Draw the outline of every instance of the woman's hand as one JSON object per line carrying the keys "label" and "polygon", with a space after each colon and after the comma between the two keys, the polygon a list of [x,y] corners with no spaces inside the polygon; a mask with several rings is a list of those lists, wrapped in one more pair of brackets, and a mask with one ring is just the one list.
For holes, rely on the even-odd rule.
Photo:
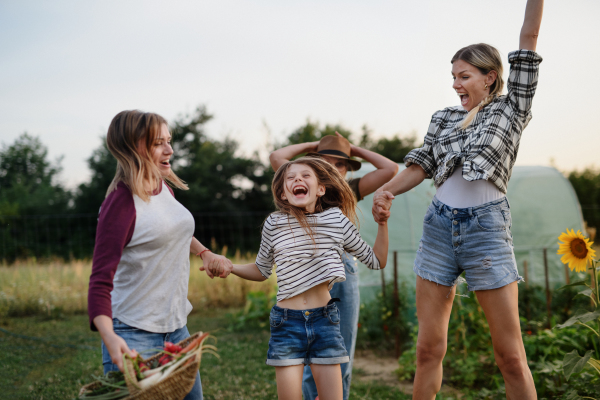
{"label": "woman's hand", "polygon": [[375,193],[373,200],[372,213],[374,217],[375,222],[379,224],[385,224],[391,215],[390,210],[392,204],[392,200],[395,198],[390,192],[382,190],[380,187]]}
{"label": "woman's hand", "polygon": [[226,278],[231,272],[233,268],[232,262],[224,256],[218,255],[211,252],[206,252],[202,254],[203,266],[200,267],[200,271],[206,271],[207,275],[212,279],[216,276],[222,278]]}
{"label": "woman's hand", "polygon": [[113,332],[114,333],[110,334],[105,338],[103,336],[103,341],[111,357],[112,364],[118,365],[117,366],[121,372],[124,372],[123,358],[123,354],[128,354],[131,358],[136,358],[138,353],[134,350],[130,350],[125,340]]}
{"label": "woman's hand", "polygon": [[128,354],[131,358],[136,358],[138,354],[135,350],[130,350],[124,339],[117,335],[114,331],[112,319],[105,315],[99,315],[94,318],[93,322],[100,334],[103,342],[107,349],[111,358],[112,363],[116,365],[122,373],[123,371],[123,354]]}

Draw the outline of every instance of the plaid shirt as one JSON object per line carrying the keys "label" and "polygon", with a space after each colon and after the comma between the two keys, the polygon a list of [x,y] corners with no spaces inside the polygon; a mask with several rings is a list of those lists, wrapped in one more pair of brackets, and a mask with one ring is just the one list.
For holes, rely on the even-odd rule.
{"label": "plaid shirt", "polygon": [[508,94],[497,97],[477,113],[472,123],[464,130],[459,127],[467,112],[462,106],[449,107],[436,112],[433,116],[422,147],[412,150],[404,159],[405,165],[418,164],[423,168],[429,178],[433,178],[436,188],[445,182],[457,166],[462,164],[462,176],[466,181],[489,180],[497,186],[502,193],[506,193],[513,166],[516,159],[522,132],[532,118],[531,107],[537,85],[539,65],[543,59],[536,53],[528,50],[520,50],[509,53],[510,72],[508,80]]}

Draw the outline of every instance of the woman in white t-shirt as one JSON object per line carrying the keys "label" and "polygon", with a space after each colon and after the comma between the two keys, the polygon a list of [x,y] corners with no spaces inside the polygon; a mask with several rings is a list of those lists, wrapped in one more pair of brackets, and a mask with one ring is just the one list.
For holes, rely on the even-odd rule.
{"label": "woman in white t-shirt", "polygon": [[[123,370],[122,360],[124,352],[134,357],[137,352],[160,348],[166,341],[176,343],[188,337],[187,316],[192,308],[187,296],[190,269],[189,256],[191,252],[201,257],[205,263],[212,261],[220,265],[232,265],[225,257],[214,255],[193,237],[195,224],[191,213],[176,200],[172,191],[165,181],[180,189],[187,190],[187,186],[171,170],[170,160],[173,153],[171,139],[166,120],[157,114],[134,110],[119,112],[111,122],[107,136],[107,146],[118,162],[117,171],[100,209],[88,296],[88,312],[91,329],[101,334],[104,372]],[[203,399],[199,373],[194,387],[185,400]]]}

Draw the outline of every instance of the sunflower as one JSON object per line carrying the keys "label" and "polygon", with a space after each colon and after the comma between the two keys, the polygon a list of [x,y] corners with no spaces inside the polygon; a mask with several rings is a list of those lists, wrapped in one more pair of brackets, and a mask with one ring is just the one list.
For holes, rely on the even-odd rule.
{"label": "sunflower", "polygon": [[580,230],[575,233],[574,230],[569,231],[568,228],[566,233],[561,233],[558,239],[564,243],[559,243],[559,249],[557,254],[563,254],[561,260],[564,264],[568,263],[571,270],[575,269],[576,272],[584,272],[587,264],[593,260],[595,256],[595,250],[593,250],[591,246],[594,242],[589,242],[589,239],[584,237]]}

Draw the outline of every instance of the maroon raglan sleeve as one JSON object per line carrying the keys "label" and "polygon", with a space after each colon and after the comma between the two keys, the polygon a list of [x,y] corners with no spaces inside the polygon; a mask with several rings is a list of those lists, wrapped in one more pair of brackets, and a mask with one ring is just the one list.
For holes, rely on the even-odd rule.
{"label": "maroon raglan sleeve", "polygon": [[88,293],[88,312],[91,331],[98,331],[92,320],[97,316],[104,315],[112,318],[111,293],[113,286],[113,279],[124,249],[131,239],[134,231],[136,215],[133,196],[125,184],[119,183],[117,189],[107,196],[102,204],[99,215],[89,288]]}

